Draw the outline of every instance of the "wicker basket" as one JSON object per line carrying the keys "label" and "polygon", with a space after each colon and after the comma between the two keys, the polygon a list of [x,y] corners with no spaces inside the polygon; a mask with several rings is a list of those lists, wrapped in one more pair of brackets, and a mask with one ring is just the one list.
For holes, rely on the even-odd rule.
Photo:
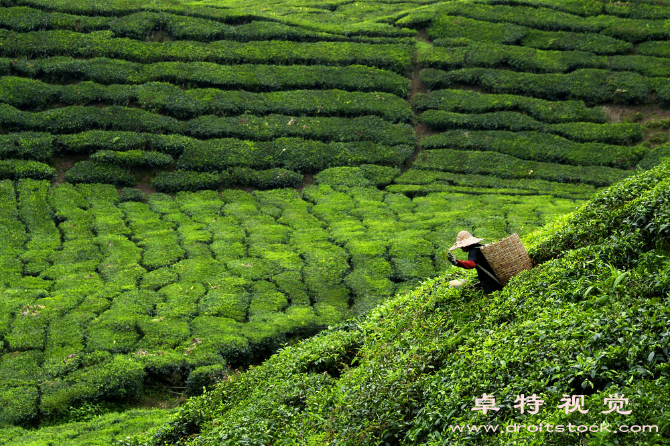
{"label": "wicker basket", "polygon": [[502,239],[497,242],[483,246],[481,250],[499,281],[505,286],[512,277],[525,270],[530,270],[532,267],[532,262],[517,233],[511,235]]}

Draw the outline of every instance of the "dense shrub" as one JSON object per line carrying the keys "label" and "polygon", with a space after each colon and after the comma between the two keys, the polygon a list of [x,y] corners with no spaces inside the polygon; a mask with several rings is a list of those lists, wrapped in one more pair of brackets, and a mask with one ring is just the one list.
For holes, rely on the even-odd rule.
{"label": "dense shrub", "polygon": [[0,93],[4,102],[18,108],[40,110],[48,109],[56,104],[73,105],[83,105],[101,103],[112,105],[127,105],[134,103],[146,109],[185,119],[207,114],[219,115],[280,113],[285,114],[303,114],[323,116],[341,116],[376,115],[393,122],[408,122],[412,117],[411,109],[405,100],[391,94],[378,92],[370,93],[335,90],[305,90],[258,93],[212,89],[193,89],[183,90],[171,84],[155,82],[138,85],[105,85],[87,81],[58,87],[37,80],[8,76],[0,78]]}
{"label": "dense shrub", "polygon": [[[394,146],[404,144],[414,145],[415,136],[412,127],[407,124],[394,124],[375,116],[361,116],[353,118],[327,117],[295,117],[271,114],[265,116],[243,115],[235,117],[200,116],[189,121],[184,121],[138,109],[114,106],[102,109],[97,107],[73,106],[33,113],[24,112],[5,104],[0,104],[0,124],[10,129],[42,130],[54,133],[73,133],[88,130],[118,130],[134,132],[165,133],[188,135],[203,139],[232,137],[244,139],[267,140],[285,137],[297,137],[314,139],[329,142],[349,142],[370,140],[383,145]],[[125,144],[131,144],[126,136],[116,135],[109,140],[100,134],[87,134],[71,139],[61,138],[56,144],[75,147],[80,150],[93,150],[97,137],[109,144],[114,144],[123,138]],[[179,137],[157,135],[148,140],[170,152],[181,151],[188,142]],[[138,136],[130,140],[137,147],[147,144],[146,136]]]}
{"label": "dense shrub", "polygon": [[[645,102],[649,93],[655,90],[661,93],[661,80],[644,77],[638,74],[628,72],[614,73],[603,70],[589,69],[580,69],[568,74],[535,74],[491,69],[477,68],[475,69],[464,69],[447,72],[431,69],[421,70],[421,80],[430,89],[445,88],[455,83],[462,83],[481,86],[485,90],[495,93],[517,94],[552,100],[565,99],[577,99],[592,104],[611,101],[629,103]],[[664,95],[661,100],[668,101]]]}
{"label": "dense shrub", "polygon": [[152,179],[151,185],[161,192],[172,193],[180,191],[192,191],[204,189],[218,189],[227,176],[226,174],[205,173],[181,170],[170,172],[161,172]]}
{"label": "dense shrub", "polygon": [[305,173],[317,172],[326,168],[341,165],[358,165],[362,163],[371,163],[396,166],[402,164],[414,152],[410,145],[387,146],[370,141],[350,142],[325,142],[295,138],[279,138],[272,141],[265,142],[244,141],[233,139],[213,139],[205,141],[193,140],[185,149],[177,164],[177,168],[202,171],[216,171],[239,165],[259,169],[265,169],[276,166]]}
{"label": "dense shrub", "polygon": [[660,147],[650,150],[641,161],[637,165],[638,169],[647,170],[652,168],[660,164],[665,160],[670,157],[670,146],[665,145]]}
{"label": "dense shrub", "polygon": [[126,201],[135,201],[137,202],[144,201],[145,197],[143,192],[141,190],[137,189],[124,187],[121,192],[120,200],[123,202]]}
{"label": "dense shrub", "polygon": [[649,150],[641,146],[634,147],[609,145],[598,143],[579,143],[571,141],[559,136],[536,132],[482,131],[449,131],[428,137],[421,141],[421,146],[426,149],[451,148],[462,150],[494,151],[524,159],[546,162],[554,162],[578,165],[604,165],[623,168],[634,166],[644,155]]}
{"label": "dense shrub", "polygon": [[123,59],[136,62],[199,61],[227,64],[245,63],[347,65],[358,64],[371,66],[403,73],[411,66],[411,46],[399,44],[375,44],[340,42],[322,42],[308,43],[285,41],[259,41],[251,43],[243,43],[227,41],[216,41],[209,43],[182,41],[158,43],[154,42],[142,42],[126,38],[114,37],[113,31],[96,31],[86,34],[69,31],[36,31],[18,34],[11,31],[0,30],[1,55],[14,57],[19,56],[29,57],[44,56],[105,57]]}
{"label": "dense shrub", "polygon": [[286,169],[278,168],[263,170],[257,170],[241,167],[237,167],[230,170],[230,181],[236,184],[253,186],[262,189],[268,189],[290,187],[297,187],[301,182],[303,177],[299,173]]}
{"label": "dense shrub", "polygon": [[351,65],[347,67],[313,66],[291,66],[244,64],[229,66],[206,62],[160,62],[152,64],[146,64],[106,58],[79,59],[66,56],[34,59],[14,59],[15,64],[6,59],[7,70],[2,74],[10,74],[10,69],[17,75],[59,82],[72,79],[88,80],[107,85],[112,84],[142,84],[156,81],[195,85],[203,87],[215,87],[231,90],[242,89],[252,91],[270,91],[296,89],[338,89],[350,91],[378,91],[392,93],[403,98],[409,93],[409,80],[398,73],[360,65]]}
{"label": "dense shrub", "polygon": [[582,101],[561,101],[555,102],[515,95],[495,94],[483,94],[466,90],[438,90],[428,93],[420,93],[414,96],[412,101],[415,108],[419,110],[437,109],[449,112],[468,113],[481,113],[499,111],[518,111],[523,112],[540,121],[549,123],[576,122],[583,121],[601,123],[606,123],[606,116],[601,107],[587,108]]}
{"label": "dense shrub", "polygon": [[445,149],[424,151],[415,164],[416,169],[434,169],[457,173],[494,175],[503,178],[536,178],[550,181],[580,183],[592,184],[596,186],[604,186],[609,185],[630,175],[629,171],[600,166],[573,166],[522,160],[508,155],[494,152],[467,152]]}
{"label": "dense shrub", "polygon": [[585,199],[590,198],[596,193],[596,188],[588,184],[573,184],[557,183],[544,180],[532,179],[506,179],[489,175],[458,174],[449,172],[415,169],[410,169],[394,180],[394,184],[387,186],[386,190],[393,192],[400,192],[411,196],[416,195],[426,195],[433,192],[456,192],[477,194],[494,193],[517,195],[533,194],[538,195],[548,194],[559,197],[577,199]]}
{"label": "dense shrub", "polygon": [[104,183],[113,184],[117,186],[126,186],[131,187],[135,185],[136,181],[134,176],[121,167],[114,164],[105,163],[93,161],[80,161],[67,171],[65,178],[69,183]]}
{"label": "dense shrub", "polygon": [[106,150],[102,150],[91,155],[91,160],[98,163],[105,164],[118,164],[127,167],[142,167],[155,168],[164,167],[173,163],[173,158],[169,155],[157,152],[147,152],[139,150],[132,150],[124,152]]}
{"label": "dense shrub", "polygon": [[44,179],[52,179],[55,174],[55,169],[41,162],[29,160],[21,160],[11,159],[9,160],[0,160],[0,179],[11,179],[15,180],[23,178],[30,178],[39,180]]}
{"label": "dense shrub", "polygon": [[321,184],[328,185],[339,191],[346,191],[353,187],[382,187],[391,183],[396,176],[400,173],[400,169],[394,168],[365,164],[358,167],[342,167],[332,168],[324,170],[315,176],[315,180],[316,184]]}
{"label": "dense shrub", "polygon": [[38,133],[27,132],[23,133],[12,133],[5,135],[0,135],[0,159],[10,158],[27,159],[44,162],[50,161],[54,151],[53,140],[53,136],[45,133]]}

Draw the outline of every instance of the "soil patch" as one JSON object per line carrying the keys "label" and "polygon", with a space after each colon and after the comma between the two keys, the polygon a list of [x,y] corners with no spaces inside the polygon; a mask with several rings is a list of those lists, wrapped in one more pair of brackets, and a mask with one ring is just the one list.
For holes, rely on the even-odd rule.
{"label": "soil patch", "polygon": [[53,156],[50,164],[56,171],[56,175],[53,181],[53,184],[60,184],[65,183],[65,175],[68,170],[73,167],[75,163],[88,159],[90,157],[86,154],[75,154],[67,156]]}
{"label": "soil patch", "polygon": [[630,105],[608,104],[602,106],[607,118],[607,123],[636,122],[643,124],[651,120],[665,119],[670,118],[670,109],[664,109],[647,105]]}

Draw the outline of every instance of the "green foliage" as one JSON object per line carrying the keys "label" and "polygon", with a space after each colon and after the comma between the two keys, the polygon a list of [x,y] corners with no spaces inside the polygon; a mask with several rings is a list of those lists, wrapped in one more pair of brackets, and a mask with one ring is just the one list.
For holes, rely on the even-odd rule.
{"label": "green foliage", "polygon": [[141,190],[130,188],[124,187],[121,192],[120,201],[124,202],[125,201],[134,201],[138,202],[146,200],[144,194]]}
{"label": "green foliage", "polygon": [[101,57],[89,59],[81,59],[65,56],[56,56],[29,60],[19,59],[11,67],[17,75],[33,78],[40,77],[56,81],[61,81],[73,78],[105,84],[142,84],[153,82],[187,83],[204,87],[215,87],[232,90],[243,89],[249,91],[271,91],[295,89],[338,89],[350,91],[376,91],[392,93],[400,97],[406,97],[409,92],[409,80],[397,73],[361,65],[352,65],[345,67],[335,67],[319,65],[309,66],[293,65],[289,66],[250,64],[238,64],[229,66],[208,62],[161,62],[145,64]]}
{"label": "green foliage", "polygon": [[4,102],[18,108],[44,110],[57,104],[80,105],[103,103],[111,105],[121,105],[138,104],[143,108],[183,119],[187,119],[207,114],[228,115],[249,113],[259,115],[273,113],[288,114],[304,114],[322,116],[339,116],[376,115],[392,122],[409,122],[413,114],[407,102],[393,94],[377,92],[370,93],[335,90],[303,90],[267,93],[238,92],[213,89],[195,89],[183,90],[176,86],[166,83],[153,82],[140,85],[104,85],[92,82],[81,82],[73,85],[55,86],[36,80],[6,76],[0,79],[0,90]]}
{"label": "green foliage", "polygon": [[230,176],[230,181],[237,184],[254,186],[263,189],[281,188],[290,187],[296,187],[302,182],[303,176],[296,172],[290,170],[278,168],[258,171],[248,168],[241,167],[232,169]]}
{"label": "green foliage", "polygon": [[328,185],[339,191],[345,191],[352,187],[382,187],[388,185],[400,173],[399,169],[368,164],[364,164],[359,167],[339,167],[327,169],[314,176],[316,184],[323,184]]}
{"label": "green foliage", "polygon": [[257,169],[266,169],[277,166],[303,173],[312,173],[330,167],[368,163],[387,165],[400,165],[412,154],[412,148],[408,145],[387,146],[370,141],[332,142],[324,142],[299,138],[283,137],[266,142],[230,139],[212,139],[205,141],[192,139],[179,159],[177,165],[179,169],[206,171],[218,171],[234,166],[244,166]]}
{"label": "green foliage", "polygon": [[522,160],[508,155],[494,152],[465,152],[447,149],[424,151],[415,164],[416,169],[434,169],[457,173],[476,174],[487,174],[507,178],[535,178],[559,182],[578,182],[600,186],[609,185],[628,176],[629,172],[614,168],[599,166],[573,166]]}
{"label": "green foliage", "polygon": [[46,162],[50,161],[54,151],[53,139],[50,135],[42,133],[22,132],[24,133],[12,133],[5,135],[0,135],[0,158],[4,159],[6,158],[29,159],[42,162]]}
{"label": "green foliage", "polygon": [[656,78],[646,77],[630,72],[613,72],[595,69],[579,69],[567,74],[540,74],[481,68],[467,68],[448,72],[431,69],[421,70],[421,80],[429,89],[446,88],[455,83],[477,85],[486,90],[494,93],[515,94],[550,100],[567,99],[572,100],[582,100],[589,104],[608,102],[635,103],[645,102],[649,94],[656,91],[662,101],[667,101],[667,94],[664,89],[665,82]]}
{"label": "green foliage", "polygon": [[123,356],[117,356],[112,359],[94,366],[74,372],[65,379],[58,379],[45,383],[42,387],[42,396],[40,404],[40,410],[43,416],[54,418],[64,415],[69,405],[85,402],[112,401],[131,401],[139,397],[142,390],[145,371],[142,365]]}
{"label": "green foliage", "polygon": [[22,387],[16,387],[0,390],[0,400],[1,404],[0,415],[0,425],[4,426],[15,425],[29,425],[38,417],[37,408],[37,402],[39,398],[38,387],[33,387],[26,386]]}
{"label": "green foliage", "polygon": [[133,175],[120,166],[96,161],[80,161],[73,167],[66,172],[66,180],[71,183],[106,183],[113,184],[117,186],[134,186],[136,181]]}
{"label": "green foliage", "polygon": [[638,164],[637,166],[639,169],[646,170],[650,169],[660,164],[665,160],[670,157],[670,146],[665,145],[649,151],[645,156]]}
{"label": "green foliage", "polygon": [[559,136],[536,132],[484,131],[469,131],[465,132],[453,130],[428,137],[421,141],[421,146],[426,149],[454,148],[460,150],[492,151],[525,159],[546,162],[554,162],[584,166],[595,165],[605,165],[622,168],[627,168],[632,166],[642,158],[648,150],[642,146],[631,147],[625,146],[617,146],[598,143],[579,143],[571,141]]}
{"label": "green foliage", "polygon": [[520,45],[535,48],[568,51],[574,50],[591,52],[598,54],[616,54],[625,53],[632,48],[632,44],[605,35],[594,33],[581,33],[558,31],[544,31],[510,23],[475,20],[462,17],[447,15],[440,15],[433,20],[428,30],[429,36],[439,44],[440,38],[466,38],[476,41],[510,45]]}
{"label": "green foliage", "polygon": [[214,365],[198,367],[190,372],[186,382],[188,395],[200,395],[206,387],[210,387],[214,384],[222,380],[227,378],[226,374],[226,370],[224,366],[220,364],[212,364]]}
{"label": "green foliage", "polygon": [[156,152],[146,152],[138,150],[132,150],[124,152],[111,151],[107,150],[103,150],[94,153],[91,157],[92,161],[102,164],[118,164],[127,167],[140,167],[155,168],[164,167],[173,163],[173,158],[169,155]]}
{"label": "green foliage", "polygon": [[482,113],[498,111],[520,111],[540,121],[550,123],[573,122],[585,121],[599,123],[606,123],[606,117],[601,107],[587,108],[582,101],[561,101],[555,102],[521,96],[499,94],[484,94],[466,90],[437,90],[429,93],[419,93],[414,96],[412,101],[415,108],[419,110],[443,110],[448,112],[467,113]]}
{"label": "green foliage", "polygon": [[168,193],[174,193],[180,191],[192,191],[204,189],[217,189],[220,185],[225,176],[221,174],[196,172],[184,170],[179,170],[171,172],[162,172],[155,176],[151,184],[157,191]]}
{"label": "green foliage", "polygon": [[44,163],[30,160],[21,160],[11,159],[9,160],[0,160],[0,179],[8,179],[17,180],[23,178],[30,178],[38,180],[47,179],[52,179],[55,175],[55,169]]}
{"label": "green foliage", "polygon": [[394,180],[394,184],[387,186],[386,191],[399,192],[413,196],[418,195],[424,195],[435,192],[470,193],[476,194],[487,193],[495,193],[517,195],[540,195],[549,194],[557,197],[568,198],[579,198],[583,199],[590,198],[595,194],[596,190],[594,186],[586,184],[567,184],[535,179],[505,179],[489,175],[461,174],[431,170],[411,169]]}
{"label": "green foliage", "polygon": [[19,34],[4,30],[0,33],[1,55],[33,57],[37,55],[88,57],[106,57],[123,59],[136,62],[193,61],[214,62],[222,64],[242,63],[279,64],[295,63],[303,64],[342,65],[362,64],[403,73],[409,68],[411,60],[411,47],[400,44],[375,44],[340,42],[322,42],[308,43],[270,40],[245,43],[226,41],[218,41],[207,43],[188,41],[162,42],[141,42],[126,38],[114,37],[113,31],[95,31],[86,34],[63,30],[51,31],[36,31]]}
{"label": "green foliage", "polygon": [[639,124],[633,123],[611,124],[600,124],[581,122],[550,124],[541,123],[523,114],[515,112],[496,112],[480,114],[467,114],[453,113],[440,110],[427,110],[418,117],[419,121],[425,123],[434,128],[443,130],[447,129],[462,128],[477,130],[509,130],[517,132],[527,130],[558,134],[572,140],[583,142],[599,142],[624,145],[639,141],[643,136],[643,127]]}

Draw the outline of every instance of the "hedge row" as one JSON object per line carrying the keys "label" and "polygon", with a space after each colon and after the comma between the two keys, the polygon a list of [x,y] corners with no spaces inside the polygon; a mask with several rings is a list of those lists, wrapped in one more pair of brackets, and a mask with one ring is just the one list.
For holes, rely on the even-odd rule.
{"label": "hedge row", "polygon": [[153,168],[164,167],[172,164],[174,160],[170,155],[157,152],[147,152],[140,150],[132,150],[124,152],[106,150],[102,150],[94,153],[90,158],[95,162],[117,164],[127,167],[142,167]]}
{"label": "hedge row", "polygon": [[298,187],[302,181],[303,176],[296,172],[281,168],[276,168],[261,170],[257,170],[245,167],[234,167],[228,171],[218,172],[201,172],[185,170],[179,170],[168,172],[161,172],[152,179],[151,185],[160,192],[169,193],[176,193],[182,191],[194,191],[206,189],[218,189],[223,186],[249,186],[260,189],[268,189],[292,187]]}
{"label": "hedge row", "polygon": [[665,104],[670,103],[670,88],[667,79],[645,77],[635,73],[625,72],[610,72],[605,70],[583,69],[567,74],[542,74],[524,73],[502,70],[479,68],[467,68],[448,72],[432,69],[422,70],[420,74],[422,82],[430,89],[444,88],[460,83],[479,86],[487,91],[498,93],[516,94],[551,100],[571,99],[584,101],[588,104],[596,104],[606,102],[641,103],[648,101],[648,96],[653,93],[657,95],[659,101]]}
{"label": "hedge row", "polygon": [[388,92],[404,98],[409,94],[410,80],[394,72],[360,65],[353,65],[345,67],[295,65],[291,66],[238,64],[229,66],[206,62],[163,62],[147,64],[98,57],[90,59],[81,59],[59,56],[58,57],[31,59],[22,58],[16,59],[0,58],[0,72],[3,76],[12,74],[34,78],[42,78],[50,82],[63,83],[78,79],[92,81],[102,84],[143,84],[149,82],[171,82],[176,84],[223,88],[229,90],[269,91],[297,89],[333,89]]}
{"label": "hedge row", "polygon": [[608,145],[599,143],[576,143],[559,136],[536,132],[482,131],[449,131],[428,137],[421,141],[421,146],[426,149],[451,148],[460,150],[491,151],[510,155],[518,158],[537,161],[587,166],[608,166],[622,168],[629,168],[634,166],[644,155],[649,150],[642,146],[633,147]]}
{"label": "hedge row", "polygon": [[23,178],[30,178],[38,180],[43,179],[47,179],[51,180],[55,175],[55,169],[41,162],[30,160],[24,160],[11,159],[7,160],[0,160],[0,179],[10,179],[15,180]]}
{"label": "hedge row", "polygon": [[26,159],[30,159],[38,161],[47,162],[51,159],[54,151],[52,135],[45,133],[24,132],[22,133],[15,133],[0,135],[0,159],[11,158]]}
{"label": "hedge row", "polygon": [[69,182],[74,184],[81,183],[100,183],[113,184],[119,187],[124,186],[130,187],[135,185],[136,181],[134,176],[122,167],[118,165],[99,162],[100,160],[82,161],[78,162],[66,172],[65,179]]}
{"label": "hedge row", "polygon": [[582,33],[558,31],[542,31],[508,23],[494,23],[466,18],[458,16],[440,15],[433,21],[427,31],[430,38],[434,41],[435,45],[442,45],[441,39],[465,38],[480,42],[508,45],[518,45],[545,50],[574,51],[584,51],[596,54],[618,54],[627,53],[632,47],[631,43],[616,39],[605,35],[593,33]]}
{"label": "hedge row", "polygon": [[[3,0],[3,5],[10,6],[28,6],[48,11],[56,11],[65,13],[95,16],[117,16],[149,11],[164,14],[168,13],[191,17],[197,17],[232,24],[243,24],[254,20],[278,22],[297,26],[314,31],[332,33],[348,36],[387,37],[413,37],[414,31],[407,29],[402,29],[391,24],[371,20],[363,21],[349,21],[337,23],[319,22],[312,20],[301,19],[292,15],[273,15],[251,13],[248,8],[231,8],[211,7],[207,5],[183,4],[148,3],[136,0],[126,0],[121,4],[101,4],[90,0],[76,3],[66,0],[57,2],[46,0]],[[320,9],[330,9],[339,3],[312,5]],[[391,3],[392,13],[398,12]]]}
{"label": "hedge row", "polygon": [[665,41],[651,41],[649,42],[645,42],[640,44],[637,49],[637,54],[643,55],[664,58],[670,58],[670,47],[669,42]]}
{"label": "hedge row", "polygon": [[[111,30],[115,36],[143,40],[156,30],[165,33],[172,39],[181,40],[209,41],[216,40],[252,41],[269,40],[288,40],[305,42],[322,41],[360,41],[374,43],[390,43],[398,37],[383,37],[347,36],[307,30],[303,28],[270,21],[254,21],[235,26],[204,18],[184,16],[161,12],[139,12],[117,17],[75,15],[56,12],[48,12],[28,7],[20,6],[0,9],[0,26],[14,31],[25,32],[43,30],[67,30],[81,32]],[[408,35],[405,31],[396,35]]]}
{"label": "hedge row", "polygon": [[411,67],[412,46],[402,44],[376,44],[341,42],[324,42],[306,43],[274,40],[245,43],[226,41],[217,41],[209,43],[186,41],[164,42],[142,42],[127,38],[114,38],[112,31],[97,31],[85,34],[68,31],[39,31],[24,33],[0,30],[0,55],[7,57],[41,57],[48,56],[105,57],[128,60],[136,62],[191,61],[213,62],[232,65],[245,63],[258,64],[273,64],[368,65],[403,73]]}
{"label": "hedge row", "polygon": [[365,116],[354,118],[324,117],[295,117],[273,114],[261,117],[250,115],[231,117],[202,116],[188,121],[183,121],[138,109],[115,106],[104,108],[80,106],[72,106],[40,112],[23,112],[6,104],[0,104],[0,125],[6,130],[34,130],[55,133],[72,133],[95,129],[137,132],[181,134],[202,138],[233,137],[246,139],[267,140],[283,137],[300,137],[326,141],[360,141],[371,140],[387,145],[413,144],[416,137],[411,126],[407,124],[394,124],[375,116]]}
{"label": "hedge row", "polygon": [[510,67],[517,71],[544,73],[564,73],[584,68],[601,69],[607,69],[611,71],[624,71],[635,72],[646,76],[659,77],[670,77],[670,69],[664,59],[640,55],[612,56],[599,56],[592,53],[579,51],[548,51],[531,48],[482,42],[469,42],[462,39],[454,39],[441,42],[446,46],[418,46],[419,50],[418,61],[426,67],[444,69],[448,70],[466,67],[481,67],[485,68]]}
{"label": "hedge row", "polygon": [[524,160],[505,154],[494,152],[467,151],[469,152],[446,149],[439,150],[428,150],[423,152],[413,167],[426,170],[439,170],[456,173],[492,175],[503,178],[513,178],[542,179],[548,181],[591,184],[597,186],[607,186],[630,175],[633,172],[602,166],[575,166]]}
{"label": "hedge row", "polygon": [[[50,185],[49,181],[39,181],[31,179],[20,179],[17,184],[18,205],[19,215],[26,228],[28,240],[25,246],[25,250],[18,258],[24,263],[22,272],[26,275],[38,275],[50,266],[50,257],[61,245],[61,234],[51,217],[52,210],[47,200],[47,193]],[[45,317],[31,317],[36,315],[28,315],[14,323],[10,332],[6,338],[13,350],[20,350],[39,349],[43,348],[45,340],[45,329],[47,321]]]}
{"label": "hedge row", "polygon": [[[92,153],[92,160],[131,166],[156,167],[172,163],[170,156],[179,157],[178,169],[204,171],[208,170],[221,171],[233,166],[244,166],[256,169],[268,169],[274,167],[281,167],[303,173],[314,173],[329,167],[344,166],[353,166],[366,163],[390,166],[400,166],[412,155],[414,148],[408,144],[390,146],[369,141],[351,142],[333,142],[327,143],[299,138],[280,138],[266,142],[258,142],[233,139],[212,139],[204,141],[180,135],[161,135],[146,133],[92,130],[69,135],[54,135],[46,133],[16,133],[3,136],[8,143],[3,156],[8,157],[43,157],[54,152],[67,153]],[[152,151],[165,152],[160,154]]]}
{"label": "hedge row", "polygon": [[534,7],[540,6],[582,16],[596,16],[604,14],[609,14],[621,17],[627,17],[639,19],[653,19],[670,18],[670,11],[664,6],[653,0],[645,0],[633,3],[631,2],[621,3],[604,3],[590,2],[586,3],[576,2],[567,2],[559,0],[498,0],[490,3],[531,6]]}
{"label": "hedge row", "polygon": [[443,110],[448,112],[469,113],[481,113],[499,111],[520,111],[540,121],[550,123],[573,122],[587,122],[604,123],[608,121],[602,107],[587,108],[582,101],[550,101],[514,95],[496,94],[484,94],[467,90],[452,90],[446,89],[433,91],[429,93],[418,93],[413,97],[412,104],[414,108],[420,111],[432,109]]}
{"label": "hedge row", "polygon": [[643,126],[637,123],[603,124],[584,122],[573,122],[553,124],[545,124],[519,112],[506,111],[477,114],[468,114],[454,113],[441,110],[427,110],[418,117],[419,121],[427,124],[433,128],[443,130],[462,128],[477,130],[505,130],[518,131],[531,130],[548,133],[553,133],[578,142],[599,142],[611,144],[624,145],[640,141],[644,135]]}
{"label": "hedge row", "polygon": [[406,101],[392,94],[379,92],[370,93],[335,90],[304,90],[267,93],[253,93],[241,91],[226,91],[215,89],[195,89],[183,90],[176,86],[166,83],[149,83],[141,85],[103,85],[91,82],[83,82],[61,86],[48,84],[40,81],[10,76],[0,77],[0,100],[15,107],[24,109],[43,110],[51,108],[56,104],[71,105],[85,105],[99,103],[111,105],[123,105],[136,104],[146,109],[184,119],[210,114],[223,115],[232,115],[248,113],[260,115],[272,113],[285,114],[301,114],[325,116],[341,116],[376,115],[393,122],[410,122],[413,113]]}
{"label": "hedge row", "polygon": [[244,186],[251,186],[263,189],[268,189],[292,187],[297,187],[302,183],[303,176],[296,172],[281,168],[275,168],[264,170],[256,170],[244,167],[235,167],[230,172],[230,182]]}
{"label": "hedge row", "polygon": [[347,192],[350,188],[361,187],[384,187],[391,183],[400,173],[400,169],[396,168],[367,164],[363,164],[356,167],[337,167],[326,169],[316,174],[314,178],[316,184],[330,185],[335,191]]}
{"label": "hedge row", "polygon": [[670,36],[670,32],[665,25],[665,20],[646,20],[628,19],[602,15],[594,17],[583,17],[547,8],[504,5],[490,5],[478,3],[464,5],[455,3],[441,5],[441,13],[438,17],[438,24],[440,15],[460,16],[487,22],[513,24],[546,31],[566,31],[586,33],[597,33],[634,43],[646,40],[665,40]]}
{"label": "hedge row", "polygon": [[122,3],[103,3],[87,1],[75,2],[60,0],[56,1],[44,0],[2,0],[2,6],[12,7],[21,6],[36,8],[46,11],[51,11],[72,14],[112,17],[136,13],[144,11],[165,12],[209,18],[226,23],[238,23],[261,17],[247,11],[229,8],[217,8],[179,4],[147,3],[140,0],[126,0]]}
{"label": "hedge row", "polygon": [[593,185],[585,184],[567,184],[535,179],[506,179],[488,175],[467,174],[469,175],[439,171],[415,169],[410,169],[394,180],[392,185],[386,187],[386,191],[415,195],[425,195],[432,192],[446,192],[458,190],[462,192],[481,193],[506,193],[517,194],[552,195],[558,197],[574,199],[587,199],[595,195],[596,189]]}
{"label": "hedge row", "polygon": [[179,169],[202,171],[219,171],[235,165],[257,168],[282,167],[304,173],[317,172],[329,167],[342,166],[353,166],[365,163],[398,166],[404,163],[411,155],[414,149],[409,145],[387,146],[372,142],[336,142],[326,143],[298,138],[281,138],[267,142],[257,142],[232,139],[215,139],[204,141],[194,140],[185,149],[177,163]]}

